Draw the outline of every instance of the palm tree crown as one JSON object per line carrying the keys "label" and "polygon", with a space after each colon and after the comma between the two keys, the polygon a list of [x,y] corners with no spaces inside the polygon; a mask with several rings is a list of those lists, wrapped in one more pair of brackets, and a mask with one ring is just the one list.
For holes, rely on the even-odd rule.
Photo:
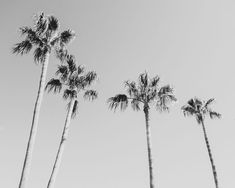
{"label": "palm tree crown", "polygon": [[35,47],[34,54],[34,61],[37,63],[41,63],[45,61],[46,55],[48,53],[50,53],[53,48],[55,49],[58,54],[63,50],[65,50],[65,46],[75,37],[75,33],[71,30],[69,29],[64,31],[60,33],[58,32],[59,28],[59,23],[56,17],[55,17],[51,15],[47,16],[43,13],[39,14],[41,15],[36,15],[35,23],[33,27],[22,27],[20,28],[20,32],[22,36],[25,36],[25,39],[21,42],[16,44],[13,48],[13,53],[24,55],[31,51],[32,48]]}
{"label": "palm tree crown", "polygon": [[131,105],[134,110],[140,110],[140,104],[144,104],[144,107],[148,107],[148,105],[153,103],[158,110],[163,111],[167,111],[169,110],[168,103],[172,102],[177,100],[175,96],[173,94],[173,88],[168,85],[160,87],[159,88],[159,83],[160,79],[158,75],[152,78],[149,78],[148,74],[146,72],[141,74],[140,75],[137,83],[133,81],[125,81],[125,86],[127,90],[128,95],[123,94],[119,94],[115,96],[108,99],[109,107],[112,109],[116,110],[117,107],[120,107],[121,110],[125,110],[130,102]]}
{"label": "palm tree crown", "polygon": [[75,99],[74,107],[73,108],[72,117],[75,117],[78,107],[78,95],[81,91],[85,92],[83,94],[83,98],[93,100],[97,98],[97,91],[91,89],[87,89],[96,79],[97,78],[97,74],[93,71],[88,71],[90,72],[85,73],[84,67],[79,65],[77,67],[75,57],[72,55],[68,55],[67,53],[66,58],[66,64],[63,64],[59,65],[56,74],[58,78],[52,78],[47,84],[45,89],[49,92],[59,93],[62,89],[62,87],[65,87],[63,94],[63,98],[66,99],[71,99],[69,100]]}
{"label": "palm tree crown", "polygon": [[206,115],[210,115],[208,116],[212,119],[216,118],[220,118],[221,116],[222,115],[214,111],[210,108],[211,105],[214,101],[214,99],[212,98],[206,101],[201,100],[195,97],[195,98],[190,99],[187,103],[187,104],[182,107],[182,110],[185,116],[194,116],[199,124],[201,124],[204,120]]}

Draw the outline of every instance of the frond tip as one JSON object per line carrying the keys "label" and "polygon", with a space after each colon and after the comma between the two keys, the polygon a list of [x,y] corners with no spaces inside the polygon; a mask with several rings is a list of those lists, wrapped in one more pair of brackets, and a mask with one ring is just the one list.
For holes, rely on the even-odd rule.
{"label": "frond tip", "polygon": [[62,83],[59,81],[61,80],[55,79],[52,78],[47,84],[45,88],[45,90],[47,90],[49,92],[53,91],[55,93],[59,93],[61,91],[62,87]]}
{"label": "frond tip", "polygon": [[125,110],[127,108],[128,104],[128,97],[124,94],[119,94],[114,97],[109,98],[107,102],[109,103],[110,110],[111,109],[112,109],[116,110],[118,106],[119,107],[120,107],[121,110]]}
{"label": "frond tip", "polygon": [[98,95],[97,91],[93,90],[87,90],[84,94],[84,98],[89,100],[93,100],[97,98],[98,96]]}

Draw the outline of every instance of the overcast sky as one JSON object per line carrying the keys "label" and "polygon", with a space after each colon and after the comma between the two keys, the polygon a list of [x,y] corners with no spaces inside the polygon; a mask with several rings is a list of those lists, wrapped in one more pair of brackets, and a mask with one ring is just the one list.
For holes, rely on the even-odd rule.
{"label": "overcast sky", "polygon": [[[59,1],[33,0],[25,1],[1,0],[0,13],[1,33],[0,37],[1,69],[0,79],[1,85],[0,110],[0,187],[9,188],[14,188],[18,186],[31,124],[33,109],[36,96],[41,68],[33,62],[32,53],[23,57],[12,55],[11,49],[14,44],[22,40],[19,33],[19,27],[32,25],[33,14],[43,11],[47,14],[52,14],[58,18],[61,24],[61,30],[72,28],[78,36],[70,45],[68,50],[76,56],[79,64],[84,64],[88,70],[95,70],[99,76],[99,80],[95,87],[99,93],[99,99],[93,102],[80,100],[78,117],[72,121],[68,140],[56,182],[56,188],[75,188],[79,187],[88,188],[94,187],[101,188],[149,188],[149,182],[144,115],[142,111],[134,112],[130,108],[123,112],[114,113],[108,109],[106,102],[108,98],[116,94],[125,92],[122,81],[129,80],[136,80],[139,74],[146,71],[152,76],[160,75],[162,85],[170,83],[174,88],[179,102],[172,106],[170,113],[160,114],[152,108],[150,116],[156,188],[214,188],[214,182],[208,155],[201,128],[193,118],[184,118],[180,108],[192,97],[197,96],[203,99],[215,98],[216,102],[212,107],[224,116],[221,120],[206,120],[205,122],[217,170],[220,188],[230,188],[235,187],[234,175],[235,161],[235,133],[234,86],[235,76],[234,72],[235,56],[235,2],[231,0],[152,0],[73,0]],[[52,168],[62,131],[66,115],[66,103],[60,95],[45,94],[41,110],[39,125],[29,181],[29,187],[38,188],[46,187]],[[50,61],[47,80],[52,77],[59,62],[53,56]]]}

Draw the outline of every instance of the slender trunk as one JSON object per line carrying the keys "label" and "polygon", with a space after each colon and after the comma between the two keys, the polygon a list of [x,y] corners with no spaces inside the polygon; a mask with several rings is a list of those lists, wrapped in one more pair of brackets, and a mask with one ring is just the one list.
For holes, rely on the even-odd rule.
{"label": "slender trunk", "polygon": [[38,92],[34,108],[32,123],[29,137],[26,152],[23,167],[21,175],[20,183],[19,184],[19,188],[26,188],[29,174],[31,165],[32,156],[37,130],[39,116],[40,108],[42,101],[43,96],[45,87],[45,82],[48,64],[49,62],[49,53],[47,53],[45,59],[45,60],[42,64],[42,68],[41,75],[40,79]]}
{"label": "slender trunk", "polygon": [[53,188],[55,183],[55,181],[59,168],[59,167],[61,163],[62,156],[64,149],[65,145],[65,141],[67,140],[69,128],[70,123],[72,114],[73,108],[75,101],[75,99],[72,99],[67,115],[65,123],[64,128],[61,139],[59,147],[57,153],[53,168],[50,178],[48,183],[47,188]]}
{"label": "slender trunk", "polygon": [[149,170],[150,184],[150,188],[154,188],[154,184],[153,169],[153,160],[151,150],[151,142],[150,137],[151,137],[150,133],[149,118],[149,109],[148,105],[144,105],[144,109],[146,124],[146,128],[147,144],[148,154]]}
{"label": "slender trunk", "polygon": [[209,141],[207,136],[206,129],[204,123],[204,121],[202,121],[202,124],[204,136],[208,152],[210,160],[210,161],[212,168],[214,178],[215,186],[217,188],[219,188],[218,183],[216,168],[214,164],[214,163],[211,150],[210,148]]}

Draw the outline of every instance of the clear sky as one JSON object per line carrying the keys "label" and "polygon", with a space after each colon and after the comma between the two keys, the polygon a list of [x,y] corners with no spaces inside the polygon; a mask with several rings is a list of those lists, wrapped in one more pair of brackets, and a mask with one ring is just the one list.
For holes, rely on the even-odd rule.
{"label": "clear sky", "polygon": [[[235,58],[235,2],[231,0],[166,0],[162,1],[158,0],[73,0],[59,1],[33,0],[25,1],[1,0],[0,13],[0,21],[1,25],[0,34],[1,71],[0,78],[1,82],[0,113],[0,187],[9,188],[14,188],[18,186],[30,128],[34,104],[37,92],[41,67],[35,65],[31,53],[23,57],[11,55],[11,47],[22,39],[19,35],[19,27],[32,25],[32,18],[35,13],[43,11],[47,14],[52,14],[58,18],[61,24],[61,29],[72,28],[78,36],[69,47],[71,53],[75,55],[79,64],[84,64],[88,69],[97,71],[100,81],[94,86],[99,92],[99,99],[93,102],[80,101],[79,113],[76,119],[72,121],[69,137],[56,183],[56,188],[75,188],[79,187],[88,188],[94,187],[103,188],[148,188],[149,184],[145,128],[143,112],[134,112],[129,108],[125,113],[119,112],[114,113],[108,110],[106,100],[115,94],[124,92],[123,81],[128,79],[135,80],[139,74],[147,70],[151,76],[160,75],[163,84],[170,83],[175,89],[175,93],[179,101],[173,106],[169,114],[160,114],[152,108],[150,122],[152,129],[152,136],[155,179],[158,188],[214,188],[214,183],[211,168],[201,128],[193,118],[184,118],[180,108],[189,98],[197,96],[203,99],[215,98],[216,102],[213,107],[224,116],[221,120],[206,120],[206,125],[221,188],[235,188],[234,174],[235,160],[235,114],[233,97],[235,96],[234,82],[235,78],[234,70]],[[66,103],[59,95],[45,94],[41,110],[39,125],[29,183],[29,187],[38,188],[46,187],[55,157],[62,131],[66,114]],[[51,78],[59,62],[52,56],[49,66],[47,79]]]}

